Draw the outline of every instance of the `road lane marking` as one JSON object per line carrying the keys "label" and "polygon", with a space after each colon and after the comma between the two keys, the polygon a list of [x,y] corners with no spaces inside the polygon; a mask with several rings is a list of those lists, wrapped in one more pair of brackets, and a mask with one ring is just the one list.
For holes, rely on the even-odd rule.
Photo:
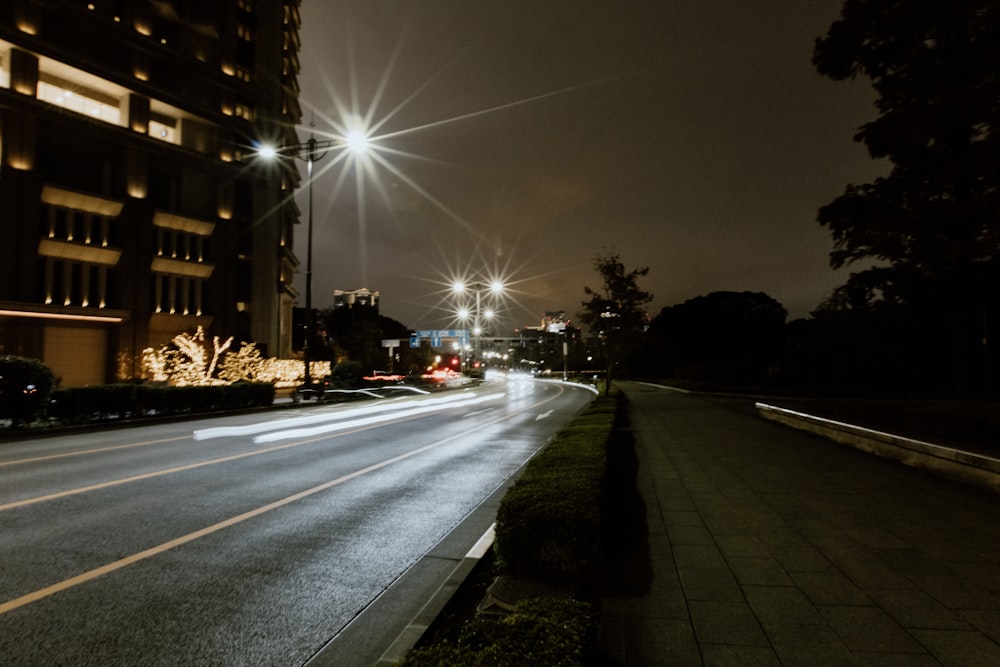
{"label": "road lane marking", "polygon": [[547,418],[552,415],[553,411],[554,410],[550,410],[544,413],[542,413],[536,416],[536,421],[541,420]]}
{"label": "road lane marking", "polygon": [[[0,615],[33,603],[131,565],[153,557],[287,505],[402,461],[466,436],[471,433],[536,407],[529,406],[498,417],[476,427],[371,465],[356,471],[198,530],[124,558],[112,562],[0,604]],[[282,446],[273,449],[282,449],[324,439],[320,437],[311,440]],[[540,402],[544,404],[558,397],[561,392]]]}
{"label": "road lane marking", "polygon": [[118,570],[214,533],[341,484],[361,476],[378,470],[434,448],[459,436],[455,436],[388,459],[295,494],[161,544],[124,558],[91,570],[7,602],[0,604],[0,615]]}
{"label": "road lane marking", "polygon": [[[324,438],[314,438],[309,440],[299,441],[248,452],[150,472],[125,478],[104,482],[37,497],[29,498],[0,505],[0,511],[7,510],[34,504],[112,487],[134,482],[186,471],[279,451],[317,442]],[[358,428],[342,435],[359,432],[373,427],[372,425]]]}
{"label": "road lane marking", "polygon": [[[317,437],[290,443],[170,468],[153,471],[137,475],[66,490],[50,494],[0,504],[0,512],[43,502],[104,489],[144,480],[270,453],[315,442],[323,438]],[[255,443],[295,437],[307,437],[335,431],[354,433],[389,422],[396,422],[419,418],[429,412],[447,409],[470,403],[502,397],[502,393],[480,397],[468,396],[459,404],[450,401],[440,405],[435,405],[432,410],[404,410],[397,414],[389,414],[352,420],[326,427],[323,431],[284,431],[254,438]]]}
{"label": "road lane marking", "polygon": [[31,463],[85,455],[145,446],[180,440],[190,439],[189,435],[180,436],[120,445],[62,453],[23,459],[19,459],[7,461],[0,461],[0,467]]}

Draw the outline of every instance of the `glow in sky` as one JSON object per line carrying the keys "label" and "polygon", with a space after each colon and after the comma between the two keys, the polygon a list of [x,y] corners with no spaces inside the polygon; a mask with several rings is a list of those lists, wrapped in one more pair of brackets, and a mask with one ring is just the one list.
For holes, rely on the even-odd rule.
{"label": "glow in sky", "polygon": [[305,124],[315,123],[317,137],[362,132],[369,144],[354,160],[331,161],[317,171],[314,304],[331,304],[333,289],[379,289],[382,313],[414,328],[444,327],[454,318],[457,307],[450,285],[456,280],[503,280],[506,293],[496,315],[510,327],[537,324],[546,310],[579,312],[585,286],[597,286],[591,260],[598,253],[617,252],[628,267],[650,266],[642,286],[655,295],[651,311],[717,290],[766,291],[797,316],[804,316],[848,276],[828,267],[829,235],[815,222],[816,212],[851,183],[867,182],[884,169],[851,140],[858,127],[876,116],[866,82],[836,83],[820,77],[811,66],[812,44],[838,16],[841,0],[690,3],[652,2],[620,4],[597,0],[548,0],[541,2],[422,0],[307,0],[302,7],[301,98]]}

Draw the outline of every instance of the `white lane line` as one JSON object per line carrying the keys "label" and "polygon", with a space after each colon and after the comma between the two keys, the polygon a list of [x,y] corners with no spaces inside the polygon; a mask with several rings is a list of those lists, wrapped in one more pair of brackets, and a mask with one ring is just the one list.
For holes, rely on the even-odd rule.
{"label": "white lane line", "polygon": [[0,604],[0,615],[115,571],[240,523],[346,482],[437,447],[454,438],[449,438],[383,461],[239,515],[185,535],[124,558],[91,570],[28,594]]}
{"label": "white lane line", "polygon": [[283,431],[255,437],[253,443],[259,443],[296,437],[312,438],[289,443],[165,469],[66,490],[50,494],[0,504],[0,512],[25,506],[113,487],[134,482],[238,460],[313,443],[322,438],[314,437],[336,431],[353,433],[391,421],[397,422],[418,418],[430,412],[448,409],[466,404],[498,398],[503,394],[475,398],[467,395],[462,403],[449,402],[428,408],[405,410],[399,413],[393,413],[352,420],[311,430]]}
{"label": "white lane line", "polygon": [[29,458],[6,461],[0,461],[0,467],[45,461],[105,452],[146,446],[168,442],[191,439],[187,435],[174,437],[106,447],[69,452]]}
{"label": "white lane line", "polygon": [[[487,426],[538,406],[530,406],[498,417],[474,428],[388,459],[260,507],[129,556],[88,571],[49,586],[0,604],[0,615],[27,605],[121,569],[266,513],[391,465],[464,437]],[[538,403],[543,404],[555,399],[559,393]],[[283,448],[307,443],[301,442],[283,446]]]}

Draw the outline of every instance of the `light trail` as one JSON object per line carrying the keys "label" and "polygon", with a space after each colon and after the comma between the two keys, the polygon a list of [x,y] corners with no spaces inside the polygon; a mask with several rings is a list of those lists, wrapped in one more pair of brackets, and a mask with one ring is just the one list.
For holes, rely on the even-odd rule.
{"label": "light trail", "polygon": [[284,439],[308,437],[361,427],[383,422],[392,419],[403,419],[423,416],[433,413],[460,407],[464,407],[502,398],[506,394],[500,393],[478,397],[473,397],[443,405],[422,406],[402,411],[397,414],[369,416],[344,422],[312,427],[278,431],[257,436],[253,439],[254,443],[264,443]]}
{"label": "light trail", "polygon": [[14,599],[0,605],[0,615],[100,577],[217,532],[344,483],[351,480],[438,447],[447,442],[461,436],[454,436],[445,440],[439,441],[380,462],[236,516],[94,569]]}
{"label": "light trail", "polygon": [[[246,436],[272,431],[292,429],[330,422],[340,421],[382,413],[417,409],[422,408],[430,412],[452,407],[477,396],[475,393],[425,399],[376,404],[359,408],[344,409],[333,412],[261,422],[244,426],[224,427],[216,427],[194,431],[193,436],[196,441],[219,437]],[[503,394],[487,395],[497,399]]]}
{"label": "light trail", "polygon": [[[135,564],[197,540],[337,486],[460,439],[483,428],[544,404],[558,397],[558,393],[533,405],[505,414],[461,432],[402,454],[381,461],[334,479],[184,535],[21,596],[0,604],[0,615],[4,614]],[[307,444],[323,438],[288,444],[275,449],[287,448]]]}
{"label": "light trail", "polygon": [[[75,488],[53,493],[0,504],[0,512],[49,501],[119,486],[140,481],[268,454],[313,443],[324,438],[314,437],[309,439],[184,465],[163,469]],[[338,424],[312,429],[301,429],[297,431],[285,431],[254,439],[255,443],[336,432],[343,434],[360,431],[388,422],[419,418],[431,413],[502,397],[502,393],[487,396],[444,401],[433,406],[351,420]],[[250,429],[269,425],[265,424],[236,428],[237,430]],[[339,413],[333,417],[338,420],[343,418]],[[297,421],[293,419],[278,422]]]}

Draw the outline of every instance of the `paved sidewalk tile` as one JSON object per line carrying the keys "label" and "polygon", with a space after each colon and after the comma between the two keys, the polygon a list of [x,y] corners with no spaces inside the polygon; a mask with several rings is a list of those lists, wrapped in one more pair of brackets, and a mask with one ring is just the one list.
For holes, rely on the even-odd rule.
{"label": "paved sidewalk tile", "polygon": [[732,573],[727,569],[682,569],[679,573],[686,600],[741,602],[745,599],[744,593]]}
{"label": "paved sidewalk tile", "polygon": [[759,621],[764,624],[778,624],[821,625],[825,623],[824,618],[815,607],[797,587],[744,586],[743,591],[751,607]]}
{"label": "paved sidewalk tile", "polygon": [[782,665],[809,667],[834,667],[847,666],[856,667],[858,663],[855,657],[831,627],[825,625],[767,624],[764,627],[772,646]]}
{"label": "paved sidewalk tile", "polygon": [[848,648],[857,651],[914,654],[925,653],[923,649],[906,630],[900,626],[879,607],[832,606],[819,608],[831,626]]}
{"label": "paved sidewalk tile", "polygon": [[749,646],[769,646],[756,617],[748,605],[744,602],[689,601],[689,607],[696,637],[699,643],[726,644]]}
{"label": "paved sidewalk tile", "polygon": [[868,591],[868,595],[900,625],[907,628],[942,629],[966,630],[971,628],[958,614],[950,610],[926,593],[918,589],[901,590],[897,589],[874,589]]}
{"label": "paved sidewalk tile", "polygon": [[937,630],[912,630],[914,637],[945,665],[951,665],[993,667],[1000,664],[1000,646],[980,633],[971,631]]}
{"label": "paved sidewalk tile", "polygon": [[919,667],[935,665],[1000,666],[1000,498],[759,419],[737,399],[708,398],[671,392],[639,384],[623,383],[629,402],[630,420],[639,466],[636,483],[646,506],[649,555],[653,576],[648,591],[624,600],[606,600],[602,607],[601,644],[607,656],[621,667],[732,665]]}

